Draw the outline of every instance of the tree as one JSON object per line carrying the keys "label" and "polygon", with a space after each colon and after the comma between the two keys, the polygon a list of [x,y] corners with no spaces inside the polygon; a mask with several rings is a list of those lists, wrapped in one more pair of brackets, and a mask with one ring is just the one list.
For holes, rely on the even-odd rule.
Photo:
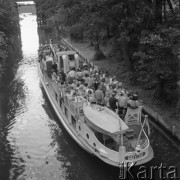
{"label": "tree", "polygon": [[74,40],[81,40],[85,39],[90,41],[91,44],[95,44],[96,55],[101,54],[100,45],[109,38],[113,37],[116,53],[120,52],[123,59],[128,70],[132,72],[133,76],[132,78],[133,82],[140,84],[146,88],[153,88],[158,85],[161,90],[165,89],[164,84],[168,84],[169,86],[173,87],[177,78],[177,70],[176,66],[177,62],[176,56],[172,51],[174,43],[171,39],[169,35],[163,32],[163,28],[167,28],[173,24],[170,20],[175,18],[175,11],[170,0],[146,0],[142,1],[136,0],[60,0],[53,0],[53,4],[50,0],[36,0],[39,11],[45,14],[46,18],[50,20],[51,27],[56,27],[57,30],[61,31],[59,34],[62,34],[62,30],[68,34]]}
{"label": "tree", "polygon": [[0,25],[0,31],[4,32],[8,37],[18,32],[19,28],[18,30],[19,22],[19,18],[17,13],[17,9],[16,8],[15,3],[9,0],[0,0],[0,20],[1,18]]}

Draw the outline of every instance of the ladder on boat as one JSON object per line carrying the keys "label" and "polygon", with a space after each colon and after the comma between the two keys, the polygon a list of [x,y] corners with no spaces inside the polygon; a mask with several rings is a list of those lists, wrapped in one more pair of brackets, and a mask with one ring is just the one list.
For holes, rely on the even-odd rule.
{"label": "ladder on boat", "polygon": [[127,112],[125,116],[125,123],[128,125],[139,125],[141,122],[142,108],[142,106],[137,107],[139,108],[133,109],[129,108],[128,107]]}

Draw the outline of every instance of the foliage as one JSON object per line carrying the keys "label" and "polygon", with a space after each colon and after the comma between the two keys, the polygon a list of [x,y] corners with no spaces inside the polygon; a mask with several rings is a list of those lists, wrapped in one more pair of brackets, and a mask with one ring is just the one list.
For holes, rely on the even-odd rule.
{"label": "foliage", "polygon": [[4,32],[8,37],[12,35],[17,32],[18,32],[19,16],[18,16],[16,7],[14,2],[10,0],[0,0],[0,31]]}
{"label": "foliage", "polygon": [[169,39],[163,33],[159,34],[152,34],[146,33],[148,34],[142,34],[139,39],[140,43],[140,51],[134,53],[133,58],[134,56],[134,78],[136,82],[142,85],[146,88],[153,88],[157,86],[160,82],[160,81],[166,84],[166,86],[174,86],[177,80],[176,78],[177,76],[176,71],[177,73],[177,60],[176,56],[172,52],[172,47],[173,45],[171,44]]}
{"label": "foliage", "polygon": [[0,63],[1,65],[1,61],[5,60],[7,57],[7,39],[6,35],[2,32],[0,30]]}
{"label": "foliage", "polygon": [[[176,54],[174,54],[173,49],[174,44],[178,42],[176,38],[180,36],[180,32],[169,28],[175,22],[179,23],[179,9],[177,12],[177,7],[172,6],[171,0],[155,0],[153,1],[147,0],[142,1],[136,0],[59,0],[36,0],[37,8],[42,17],[52,21],[48,24],[51,28],[55,27],[61,37],[67,32],[73,40],[81,40],[85,39],[90,41],[91,44],[96,44],[97,56],[101,53],[99,44],[104,42],[110,38],[114,39],[115,50],[117,49],[121,54],[120,61],[123,57],[126,67],[132,72],[132,80],[134,83],[139,84],[148,89],[158,86],[163,89],[165,88],[164,83],[170,87],[175,87],[175,83],[177,79],[177,61]],[[179,5],[179,1],[174,0],[176,6]]]}

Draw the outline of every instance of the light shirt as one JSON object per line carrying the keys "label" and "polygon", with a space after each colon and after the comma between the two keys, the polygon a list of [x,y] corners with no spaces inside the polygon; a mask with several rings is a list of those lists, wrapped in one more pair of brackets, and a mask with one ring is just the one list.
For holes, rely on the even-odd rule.
{"label": "light shirt", "polygon": [[69,71],[69,72],[67,76],[69,78],[70,77],[74,78],[76,76],[76,72],[73,70]]}
{"label": "light shirt", "polygon": [[127,108],[127,104],[128,98],[125,96],[120,96],[118,100],[118,103],[119,107]]}

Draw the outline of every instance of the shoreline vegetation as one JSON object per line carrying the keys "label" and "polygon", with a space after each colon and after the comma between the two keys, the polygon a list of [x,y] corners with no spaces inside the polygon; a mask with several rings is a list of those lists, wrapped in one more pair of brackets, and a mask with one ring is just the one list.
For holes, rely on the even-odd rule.
{"label": "shoreline vegetation", "polygon": [[[0,0],[0,82],[4,72],[4,68],[6,61],[8,57],[9,51],[9,47],[14,45],[18,46],[17,43],[18,42],[17,40],[19,37],[19,16],[17,6],[18,5],[14,2],[16,1],[6,0]],[[15,37],[16,36],[18,37]]]}
{"label": "shoreline vegetation", "polygon": [[38,20],[37,21],[39,26],[49,32],[55,30],[58,39],[69,37],[68,41],[83,54],[94,63],[104,71],[108,70],[110,74],[116,75],[119,80],[123,82],[124,86],[129,90],[137,91],[145,104],[157,112],[163,119],[170,129],[175,128],[175,134],[180,137],[180,74],[180,22],[180,1],[176,0],[171,0],[137,1],[124,1],[114,0],[110,1],[104,0],[53,0],[53,4],[51,0],[35,0],[36,4]]}
{"label": "shoreline vegetation", "polygon": [[1,80],[3,72],[4,72],[4,68],[3,68],[5,64],[5,62],[8,56],[7,47],[7,38],[5,34],[5,32],[4,34],[1,30],[0,32],[0,80]]}

